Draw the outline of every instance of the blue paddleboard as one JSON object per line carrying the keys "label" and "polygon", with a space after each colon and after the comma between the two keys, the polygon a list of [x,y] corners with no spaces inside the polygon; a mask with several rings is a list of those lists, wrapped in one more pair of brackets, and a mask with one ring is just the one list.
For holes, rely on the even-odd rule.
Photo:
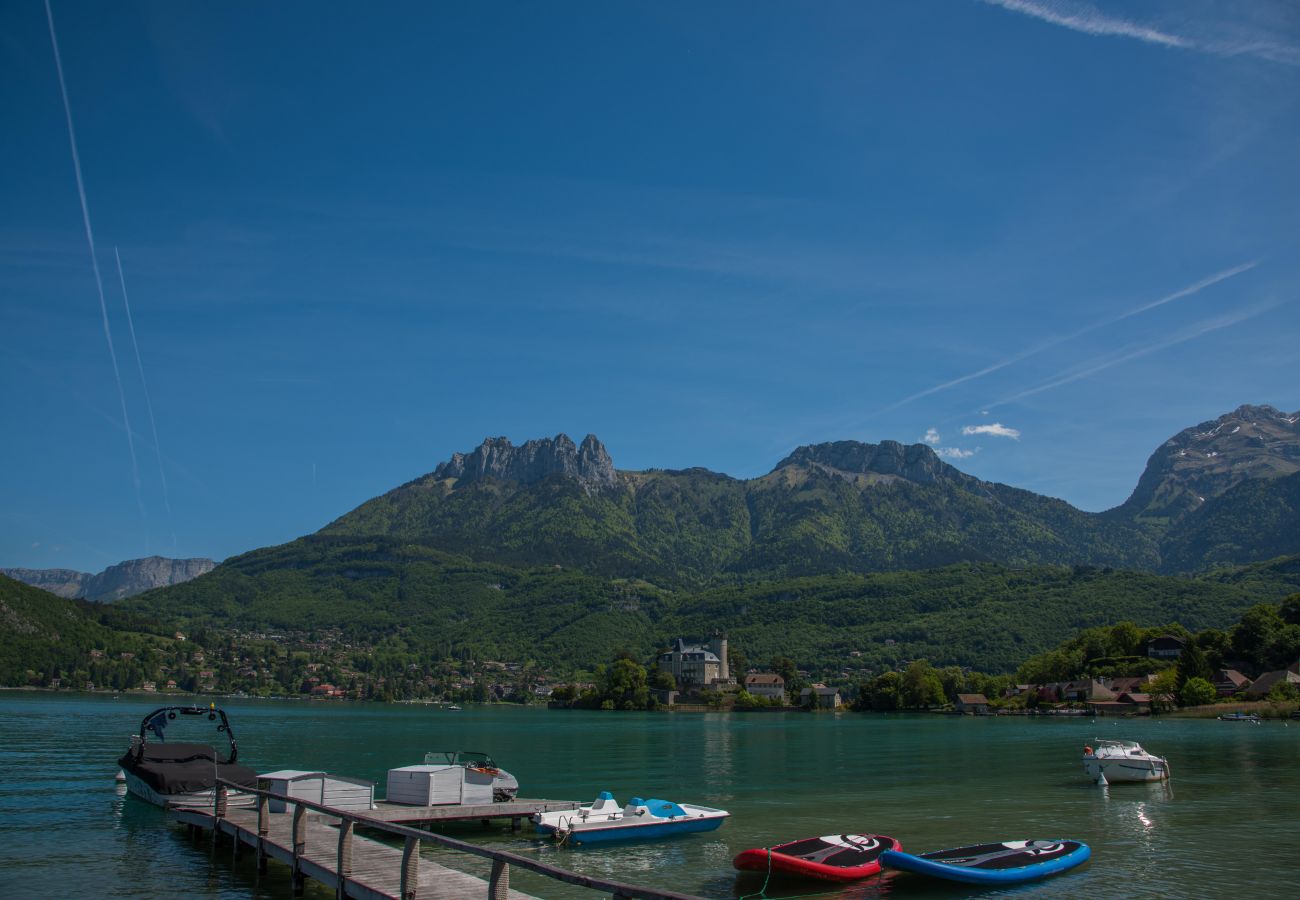
{"label": "blue paddleboard", "polygon": [[970,846],[938,851],[917,855],[891,849],[880,854],[879,861],[882,866],[940,878],[976,884],[1007,884],[1034,880],[1065,871],[1082,863],[1090,857],[1090,848],[1081,842],[1068,840],[1021,840]]}

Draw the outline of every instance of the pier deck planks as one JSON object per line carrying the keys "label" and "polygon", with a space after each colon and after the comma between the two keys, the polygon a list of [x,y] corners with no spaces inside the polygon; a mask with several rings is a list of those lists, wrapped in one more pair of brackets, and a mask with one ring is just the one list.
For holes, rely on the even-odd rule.
{"label": "pier deck planks", "polygon": [[577,809],[580,804],[574,801],[563,801],[536,799],[517,799],[510,801],[476,805],[410,806],[378,801],[375,808],[358,814],[384,822],[405,824],[446,821],[468,821],[498,818],[527,819],[534,813]]}
{"label": "pier deck planks", "polygon": [[[352,871],[347,884],[347,896],[369,900],[394,900],[399,897],[402,851],[371,839],[354,834],[352,840]],[[337,853],[339,829],[323,820],[322,816],[307,816],[307,844],[301,863],[303,874],[332,889],[337,889]],[[484,880],[421,858],[419,865],[419,897],[481,900],[488,894],[488,883]],[[268,857],[293,866],[292,814],[271,814],[265,848]],[[246,846],[257,848],[258,815],[256,809],[230,809],[219,825],[222,833],[232,835]],[[180,822],[210,830],[215,819],[210,813],[194,810],[176,810],[175,815]],[[535,900],[528,895],[512,890],[507,895],[512,900]]]}

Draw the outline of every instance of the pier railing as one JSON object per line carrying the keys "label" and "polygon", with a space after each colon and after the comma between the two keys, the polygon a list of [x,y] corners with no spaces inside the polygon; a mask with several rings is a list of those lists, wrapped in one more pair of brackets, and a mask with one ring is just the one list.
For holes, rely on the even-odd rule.
{"label": "pier railing", "polygon": [[301,861],[307,850],[307,812],[312,811],[340,821],[337,843],[338,897],[347,897],[346,883],[352,872],[352,849],[354,828],[359,825],[403,840],[400,880],[400,900],[419,900],[419,859],[421,844],[425,842],[492,861],[487,890],[488,900],[505,900],[509,893],[510,866],[516,867],[568,884],[609,894],[618,900],[700,900],[694,896],[660,889],[642,887],[585,875],[550,865],[509,851],[492,849],[423,830],[371,818],[362,813],[337,809],[319,803],[258,788],[253,789],[218,778],[214,799],[214,830],[228,814],[228,790],[257,795],[257,852],[259,868],[265,867],[265,842],[270,830],[270,800],[280,801],[293,809],[293,881],[296,893],[303,881]]}

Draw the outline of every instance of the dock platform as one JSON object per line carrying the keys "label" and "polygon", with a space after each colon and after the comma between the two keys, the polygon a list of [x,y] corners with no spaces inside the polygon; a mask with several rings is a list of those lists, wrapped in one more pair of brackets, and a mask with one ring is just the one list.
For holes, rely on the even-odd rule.
{"label": "dock platform", "polygon": [[[294,895],[301,894],[308,877],[333,890],[336,897],[364,900],[405,900],[483,898],[490,900],[536,900],[529,895],[510,889],[510,868],[523,869],[558,881],[630,900],[699,900],[688,895],[579,874],[510,851],[493,849],[409,826],[401,822],[439,822],[508,817],[516,821],[538,809],[538,804],[553,804],[552,809],[575,808],[566,802],[526,800],[472,807],[403,807],[384,803],[378,810],[349,811],[260,788],[252,789],[218,778],[213,809],[172,808],[172,815],[194,833],[211,832],[214,846],[229,836],[235,858],[248,847],[256,854],[259,870],[264,871],[271,859],[290,866]],[[423,842],[490,861],[490,876],[487,880],[420,858]],[[230,790],[257,795],[255,808],[233,808],[229,803]],[[401,849],[355,833],[357,826],[403,841]],[[270,813],[271,801],[283,804],[286,812]]]}
{"label": "dock platform", "polygon": [[[342,889],[338,875],[340,826],[329,824],[325,814],[305,816],[305,841],[297,862],[298,881],[308,877],[335,891],[337,896],[375,900],[402,900],[403,851],[362,836],[351,836],[350,872]],[[528,895],[508,889],[498,893],[489,893],[489,883],[480,878],[422,859],[417,870],[416,896],[453,899],[499,897],[511,900],[535,900]],[[240,844],[256,851],[259,845],[257,809],[230,809],[220,821],[209,811],[179,810],[174,814],[181,823],[211,831],[214,827]],[[295,868],[293,814],[271,814],[267,834],[262,837],[265,856]]]}
{"label": "dock platform", "polygon": [[414,824],[434,824],[446,822],[487,821],[494,819],[508,818],[512,820],[512,830],[518,831],[522,821],[539,812],[576,810],[580,806],[579,802],[538,799],[515,799],[515,800],[485,804],[429,806],[413,806],[377,801],[375,808],[360,814],[370,818],[389,823]]}

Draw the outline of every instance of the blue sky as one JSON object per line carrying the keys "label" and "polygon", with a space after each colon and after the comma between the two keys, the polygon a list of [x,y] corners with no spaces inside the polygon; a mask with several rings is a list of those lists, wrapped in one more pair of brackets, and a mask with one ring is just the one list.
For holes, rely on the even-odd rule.
{"label": "blue sky", "polygon": [[929,441],[962,470],[1101,510],[1124,501],[1150,453],[1172,433],[1250,402],[1300,409],[1300,11],[1291,3],[928,2],[444,4],[51,2],[105,300],[101,312],[44,4],[18,0],[0,7],[0,336],[0,472],[0,565],[95,569],[145,554],[222,557],[297,537],[489,436],[599,435],[621,469],[701,465],[742,478],[763,474],[797,444],[839,439]]}

